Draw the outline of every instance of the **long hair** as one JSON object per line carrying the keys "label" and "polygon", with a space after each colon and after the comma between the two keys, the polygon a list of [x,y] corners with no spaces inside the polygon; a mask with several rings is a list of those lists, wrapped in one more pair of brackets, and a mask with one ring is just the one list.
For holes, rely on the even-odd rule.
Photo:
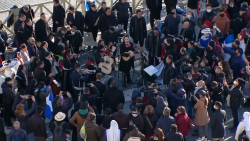
{"label": "long hair", "polygon": [[164,134],[162,129],[158,128],[157,128],[154,133],[154,136],[158,138],[158,141],[164,141]]}
{"label": "long hair", "polygon": [[154,108],[150,105],[146,106],[146,107],[144,111],[144,113],[147,117],[149,115],[153,115],[155,113]]}
{"label": "long hair", "polygon": [[24,105],[22,104],[18,104],[16,107],[16,112],[21,116],[26,116],[26,113],[24,109]]}

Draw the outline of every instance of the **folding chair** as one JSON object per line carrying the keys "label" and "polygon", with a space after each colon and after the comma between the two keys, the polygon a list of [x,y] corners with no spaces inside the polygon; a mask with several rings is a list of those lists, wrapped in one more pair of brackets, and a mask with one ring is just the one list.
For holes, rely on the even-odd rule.
{"label": "folding chair", "polygon": [[85,45],[92,46],[97,46],[97,42],[94,41],[92,33],[84,33],[84,41]]}

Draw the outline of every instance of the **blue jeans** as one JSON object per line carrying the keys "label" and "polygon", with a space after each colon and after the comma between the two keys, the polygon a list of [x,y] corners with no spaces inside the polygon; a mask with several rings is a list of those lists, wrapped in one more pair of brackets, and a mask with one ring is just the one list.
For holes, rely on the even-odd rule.
{"label": "blue jeans", "polygon": [[233,123],[233,127],[237,128],[237,127],[239,123],[238,117],[239,111],[239,109],[231,109],[233,118],[234,118]]}

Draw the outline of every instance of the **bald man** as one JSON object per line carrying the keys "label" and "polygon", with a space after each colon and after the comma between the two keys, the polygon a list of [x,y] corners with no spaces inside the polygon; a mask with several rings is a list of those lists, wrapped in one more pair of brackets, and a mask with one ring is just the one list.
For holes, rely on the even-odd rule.
{"label": "bald man", "polygon": [[184,41],[186,42],[191,41],[195,41],[195,36],[194,35],[195,33],[194,32],[190,27],[190,23],[187,21],[186,20],[183,24],[183,28],[181,30],[180,35],[184,37]]}

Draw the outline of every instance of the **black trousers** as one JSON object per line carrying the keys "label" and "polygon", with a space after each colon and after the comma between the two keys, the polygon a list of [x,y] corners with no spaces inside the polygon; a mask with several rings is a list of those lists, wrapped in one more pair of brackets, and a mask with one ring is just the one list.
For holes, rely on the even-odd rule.
{"label": "black trousers", "polygon": [[122,19],[118,19],[118,24],[120,24],[124,26],[124,28],[122,28],[126,31],[127,31],[128,21],[129,20],[124,18]]}
{"label": "black trousers", "polygon": [[131,82],[130,71],[127,71],[123,73],[126,75],[123,75],[123,81],[124,83],[122,84],[125,84],[127,79],[127,83],[132,83]]}
{"label": "black trousers", "polygon": [[102,105],[103,101],[102,103],[102,97],[98,97],[96,100],[96,103],[97,113],[100,114],[102,113]]}
{"label": "black trousers", "polygon": [[133,41],[136,45],[139,41],[140,47],[142,47],[144,43],[144,38],[143,40],[137,39],[135,40],[134,38]]}
{"label": "black trousers", "polygon": [[12,110],[12,104],[8,104],[4,103],[4,107],[5,111],[4,115],[4,119],[7,126],[10,127],[12,126],[11,119],[12,118],[14,118],[14,114]]}
{"label": "black trousers", "polygon": [[90,30],[88,31],[92,33],[94,41],[96,41],[97,36],[98,32],[98,28],[96,27],[95,27]]}
{"label": "black trousers", "polygon": [[155,9],[154,11],[150,11],[150,23],[152,30],[154,26],[154,22],[155,18],[156,20],[160,19],[161,11],[160,9]]}
{"label": "black trousers", "polygon": [[239,111],[239,109],[231,109],[233,118],[234,120],[233,121],[233,125],[236,129],[239,123],[238,117]]}

